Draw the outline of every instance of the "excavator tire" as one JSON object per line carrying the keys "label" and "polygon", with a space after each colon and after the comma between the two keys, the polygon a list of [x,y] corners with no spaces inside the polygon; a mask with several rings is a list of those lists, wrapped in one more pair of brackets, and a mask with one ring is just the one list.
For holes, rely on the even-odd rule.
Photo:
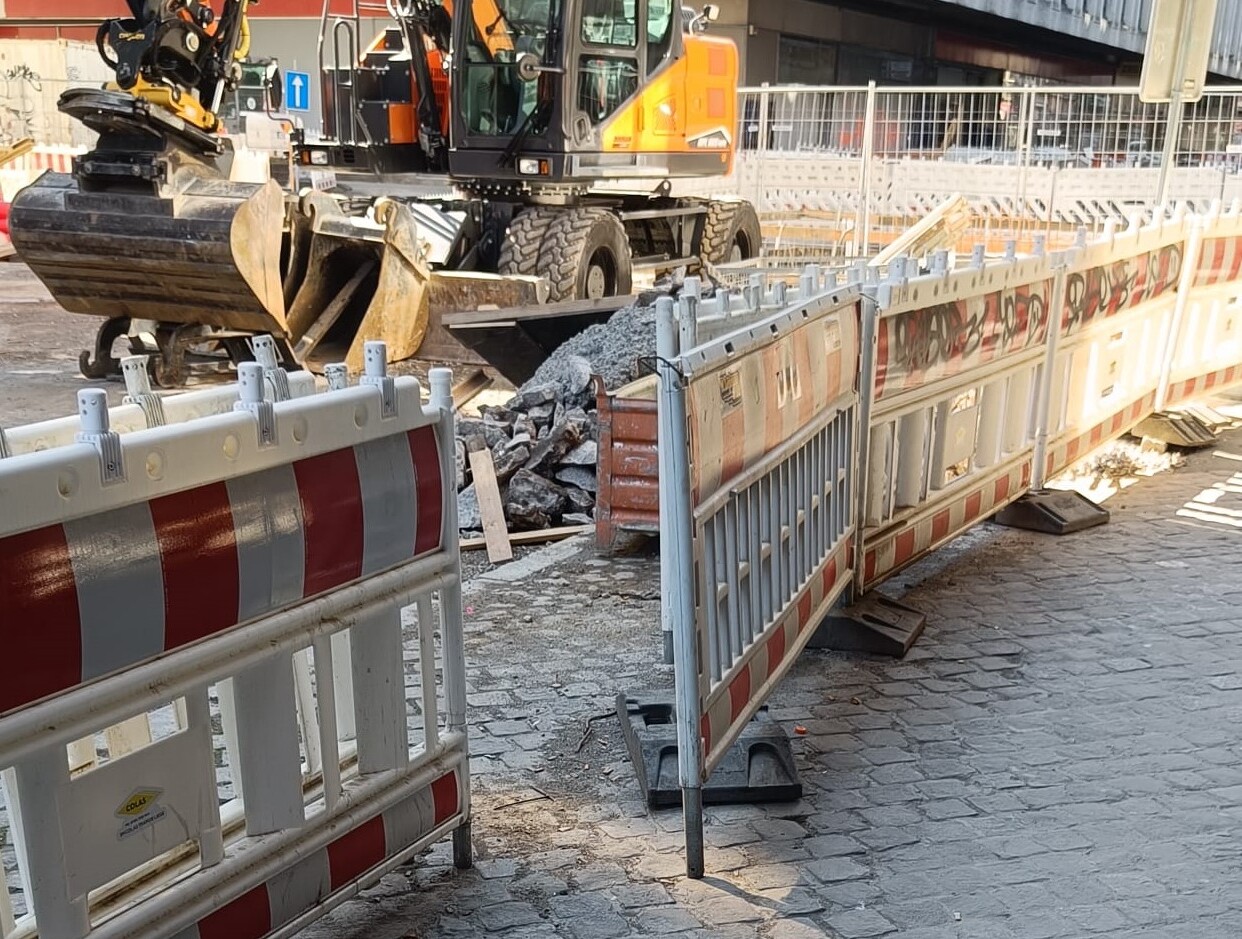
{"label": "excavator tire", "polygon": [[517,275],[538,276],[540,260],[550,228],[555,221],[564,213],[565,209],[541,206],[533,206],[525,209],[514,216],[502,242],[497,273],[504,275]]}
{"label": "excavator tire", "polygon": [[549,228],[545,241],[546,251],[541,253],[539,275],[547,278],[551,286],[549,300],[553,302],[578,299],[596,299],[630,294],[632,284],[631,252],[623,223],[609,210],[601,208],[574,208],[560,210],[559,217]]}
{"label": "excavator tire", "polygon": [[718,201],[714,200],[709,205],[699,252],[700,257],[709,264],[720,264],[748,260],[758,256],[762,248],[762,232],[756,211],[749,202]]}

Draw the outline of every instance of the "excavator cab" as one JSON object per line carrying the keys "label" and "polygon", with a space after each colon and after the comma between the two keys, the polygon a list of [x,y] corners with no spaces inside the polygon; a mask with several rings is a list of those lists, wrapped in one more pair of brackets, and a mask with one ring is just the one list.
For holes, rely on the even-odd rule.
{"label": "excavator cab", "polygon": [[687,18],[674,0],[456,0],[451,86],[453,95],[450,174],[469,189],[553,194],[582,189],[602,180],[655,180],[728,174],[732,159],[738,61],[736,47],[729,40],[703,35],[700,26],[715,10]]}

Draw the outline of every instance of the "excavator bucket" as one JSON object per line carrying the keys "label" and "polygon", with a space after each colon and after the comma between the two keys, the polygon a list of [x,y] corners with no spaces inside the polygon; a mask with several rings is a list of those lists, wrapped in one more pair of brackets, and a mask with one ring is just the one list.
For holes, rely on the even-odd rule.
{"label": "excavator bucket", "polygon": [[383,339],[391,362],[409,358],[417,352],[428,327],[428,285],[431,275],[424,250],[418,239],[418,226],[408,207],[392,200],[378,199],[368,217],[347,216],[333,199],[314,192],[301,199],[288,224],[290,234],[287,259],[288,333],[294,344],[294,356],[307,367],[319,372],[328,363],[343,361],[353,370],[362,370],[364,342]]}
{"label": "excavator bucket", "polygon": [[140,319],[287,335],[281,276],[281,255],[284,220],[283,195],[278,183],[239,183],[201,172],[198,165],[187,161],[157,187],[84,189],[73,175],[46,173],[15,196],[10,211],[11,238],[21,257],[66,310],[105,317]]}

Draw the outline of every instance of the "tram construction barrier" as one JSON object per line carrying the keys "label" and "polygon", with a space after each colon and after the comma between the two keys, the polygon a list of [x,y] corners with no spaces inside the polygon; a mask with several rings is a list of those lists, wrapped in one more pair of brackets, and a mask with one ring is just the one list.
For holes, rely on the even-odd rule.
{"label": "tram construction barrier", "polygon": [[[0,634],[8,654],[0,676],[0,761],[18,857],[24,914],[0,885],[0,934],[5,938],[288,936],[450,831],[459,867],[470,865],[470,811],[459,561],[450,475],[453,434],[450,371],[433,369],[431,403],[424,407],[418,381],[385,375],[382,343],[372,345],[360,384],[276,401],[263,390],[273,379],[258,362],[241,365],[233,410],[120,434],[110,427],[103,391],[81,391],[78,441],[0,459],[0,593]],[[65,747],[156,708],[179,708],[178,729],[74,775]],[[228,767],[243,794],[219,804],[209,694],[231,681],[236,731]],[[408,724],[401,609],[416,613],[418,657],[413,732]],[[338,698],[347,687],[353,727],[347,745],[338,722]],[[304,683],[294,662],[308,650],[314,664]]]}
{"label": "tram construction barrier", "polygon": [[686,817],[687,868],[692,877],[704,873],[701,789],[721,756],[784,675],[838,597],[858,598],[891,575],[1047,482],[1049,478],[1135,426],[1158,408],[1242,382],[1242,214],[1237,207],[1191,215],[1182,209],[1146,224],[1107,225],[1102,236],[1065,250],[987,260],[981,248],[959,264],[944,250],[933,253],[925,265],[894,258],[884,273],[860,264],[839,287],[840,273],[806,268],[797,300],[760,321],[688,349],[670,300],[659,306],[659,472],[663,615],[674,645],[680,785]]}

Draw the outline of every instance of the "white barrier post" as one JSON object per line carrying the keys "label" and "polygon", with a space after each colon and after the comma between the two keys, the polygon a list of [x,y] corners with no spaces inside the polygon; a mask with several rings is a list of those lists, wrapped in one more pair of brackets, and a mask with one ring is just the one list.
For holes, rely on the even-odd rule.
{"label": "white barrier post", "polygon": [[[468,763],[466,667],[463,653],[464,631],[462,593],[460,579],[454,579],[441,588],[439,597],[442,647],[444,651],[443,679],[447,732],[461,733]],[[434,368],[429,371],[430,405],[439,410],[443,439],[452,441],[454,421],[452,390],[452,370],[448,368]],[[459,869],[469,869],[472,865],[470,792],[466,790],[463,809],[464,819],[452,834],[454,864]],[[443,537],[455,540],[458,536],[457,500],[450,487],[445,487],[442,525]],[[440,454],[442,479],[449,480],[456,478],[451,447],[442,447]]]}
{"label": "white barrier post", "polygon": [[1048,312],[1048,323],[1047,350],[1041,371],[1039,387],[1034,391],[1037,395],[1036,408],[1035,445],[1030,488],[1034,492],[1043,489],[1046,481],[1047,453],[1049,438],[1049,427],[1054,375],[1061,330],[1061,322],[1066,300],[1067,269],[1070,253],[1066,252],[1054,257],[1055,279],[1053,293],[1057,303]]}
{"label": "white barrier post", "polygon": [[1162,339],[1160,357],[1161,366],[1155,401],[1155,411],[1161,411],[1165,407],[1173,364],[1176,357],[1182,325],[1198,271],[1204,235],[1204,221],[1197,216],[1193,222],[1186,244],[1173,312]]}

